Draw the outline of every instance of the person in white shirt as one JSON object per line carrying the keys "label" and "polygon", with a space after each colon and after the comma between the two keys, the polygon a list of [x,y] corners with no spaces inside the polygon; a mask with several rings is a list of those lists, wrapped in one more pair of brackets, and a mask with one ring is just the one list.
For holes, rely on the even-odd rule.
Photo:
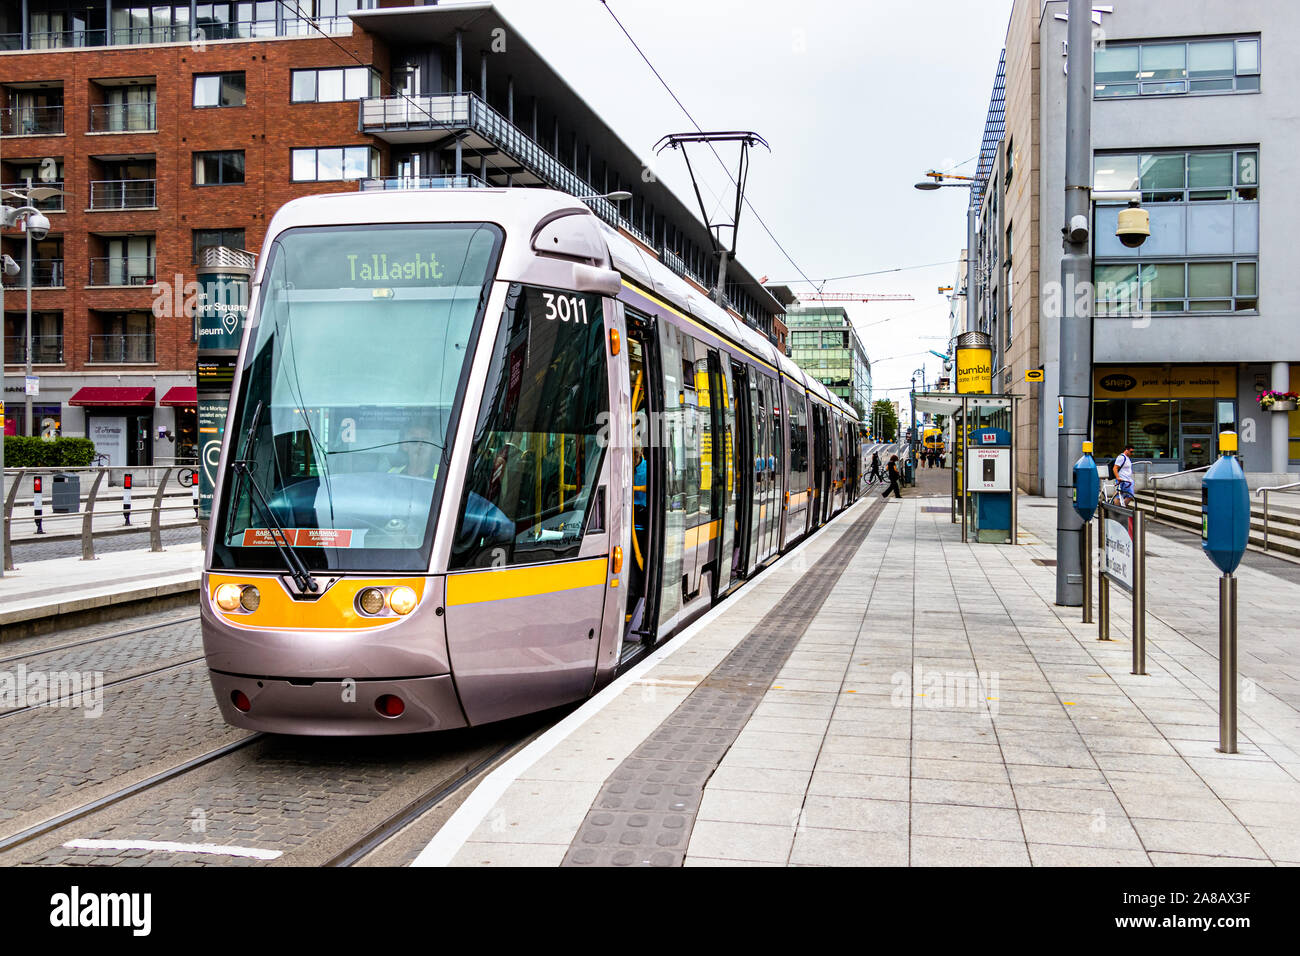
{"label": "person in white shirt", "polygon": [[1134,485],[1133,480],[1132,457],[1134,447],[1131,443],[1126,445],[1122,453],[1114,459],[1112,468],[1122,499],[1126,505],[1131,506],[1134,500]]}

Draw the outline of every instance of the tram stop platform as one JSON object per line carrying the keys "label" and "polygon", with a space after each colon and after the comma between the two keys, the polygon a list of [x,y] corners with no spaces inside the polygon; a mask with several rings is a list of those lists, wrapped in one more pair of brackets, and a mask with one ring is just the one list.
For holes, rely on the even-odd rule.
{"label": "tram stop platform", "polygon": [[1286,865],[1300,858],[1300,646],[1287,622],[1300,610],[1300,575],[1256,560],[1239,569],[1240,693],[1239,754],[1217,753],[1217,573],[1192,536],[1153,525],[1148,544],[1148,676],[1132,676],[1127,603],[1112,599],[1112,642],[1098,642],[1096,624],[1080,624],[1080,609],[1054,605],[1055,501],[1021,496],[1019,546],[960,543],[960,527],[951,523],[946,471],[924,472],[900,502],[871,495],[486,777],[426,846],[414,865],[493,866],[687,865],[691,866]]}

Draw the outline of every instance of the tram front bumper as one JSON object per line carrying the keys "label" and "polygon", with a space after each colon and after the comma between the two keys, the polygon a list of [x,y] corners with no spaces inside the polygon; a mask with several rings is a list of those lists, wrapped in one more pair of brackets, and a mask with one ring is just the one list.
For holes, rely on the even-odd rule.
{"label": "tram front bumper", "polygon": [[[354,736],[416,733],[466,727],[466,722],[450,675],[374,680],[321,680],[309,681],[243,676],[210,670],[210,678],[223,718],[231,725],[271,733],[326,736]],[[401,701],[401,714],[391,715],[396,706],[387,697]]]}

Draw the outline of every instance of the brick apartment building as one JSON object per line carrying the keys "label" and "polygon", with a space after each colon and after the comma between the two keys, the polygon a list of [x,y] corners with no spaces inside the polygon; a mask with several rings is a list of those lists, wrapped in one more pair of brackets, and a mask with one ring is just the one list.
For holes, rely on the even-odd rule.
{"label": "brick apartment building", "polygon": [[[194,319],[175,308],[176,290],[194,279],[200,248],[217,245],[258,250],[273,211],[296,196],[370,188],[545,185],[588,197],[627,188],[631,201],[594,200],[592,208],[706,293],[717,274],[707,230],[661,182],[643,182],[641,161],[488,2],[418,6],[397,0],[314,0],[131,5],[124,0],[23,0],[0,9],[0,182],[8,189],[55,185],[66,195],[38,203],[52,223],[48,238],[32,244],[32,364],[41,384],[33,405],[33,431],[93,437],[117,464],[145,464],[192,455],[195,440]],[[5,434],[25,434],[26,275],[5,280]],[[780,304],[738,263],[730,264],[726,292],[733,314],[775,340],[783,335]],[[2,236],[3,251],[26,267],[25,236],[14,230]],[[512,41],[496,52],[493,41],[505,29]]]}

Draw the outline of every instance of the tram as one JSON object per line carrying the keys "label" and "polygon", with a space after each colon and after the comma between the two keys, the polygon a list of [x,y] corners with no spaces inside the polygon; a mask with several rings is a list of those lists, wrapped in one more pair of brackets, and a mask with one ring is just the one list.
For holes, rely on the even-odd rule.
{"label": "tram", "polygon": [[255,274],[216,483],[201,598],[203,641],[212,687],[224,718],[235,726],[286,734],[353,735],[423,732],[487,723],[576,701],[594,693],[626,665],[681,629],[856,499],[860,472],[857,415],[753,330],[567,194],[538,189],[466,189],[347,194],[294,199],[274,215]]}

